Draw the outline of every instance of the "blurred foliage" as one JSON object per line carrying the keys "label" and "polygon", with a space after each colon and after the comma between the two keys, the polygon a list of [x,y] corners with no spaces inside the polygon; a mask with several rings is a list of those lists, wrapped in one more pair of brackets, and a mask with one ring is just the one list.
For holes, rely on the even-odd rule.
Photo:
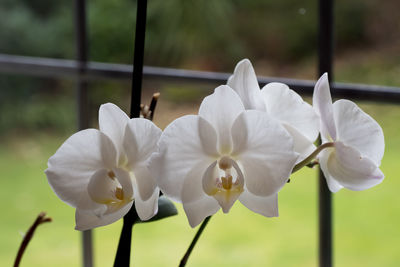
{"label": "blurred foliage", "polygon": [[[277,1],[269,0],[251,0],[246,1],[232,0],[206,1],[188,0],[149,0],[147,21],[146,64],[168,66],[195,65],[216,69],[223,69],[245,56],[281,62],[293,62],[315,53],[316,49],[317,19],[317,1],[311,0],[298,1],[294,0]],[[0,52],[5,53],[52,57],[69,58],[73,57],[75,48],[74,40],[73,3],[65,0],[2,0],[0,8]],[[88,2],[88,27],[90,47],[90,59],[97,61],[131,63],[133,51],[133,41],[136,12],[136,0],[98,0]],[[338,0],[335,13],[337,46],[349,47],[370,42],[373,38],[368,30],[371,21],[368,16],[375,11],[377,0],[356,0],[350,1]]]}
{"label": "blurred foliage", "polygon": [[[155,0],[149,2],[147,23],[146,56],[146,63],[150,65],[179,66],[202,68],[210,70],[221,70],[232,66],[232,62],[240,60],[243,56],[281,63],[297,61],[316,53],[317,23],[317,1],[307,0],[301,2],[294,0],[277,1],[253,0],[249,1],[227,0],[211,1],[181,0]],[[135,1],[102,1],[93,2],[89,7],[90,16],[90,24],[91,56],[93,60],[130,63],[132,59],[134,24],[136,14]],[[361,0],[346,2],[342,0],[338,2],[336,10],[336,30],[337,46],[347,48],[361,43],[365,44],[369,42],[367,32],[368,24],[367,15],[372,7]]]}
{"label": "blurred foliage", "polygon": [[[245,56],[267,66],[273,65],[282,70],[315,57],[317,49],[318,13],[317,0],[286,0],[282,1],[266,0],[227,0],[209,1],[187,0],[153,0],[148,3],[145,64],[158,66],[190,68],[214,71],[232,71],[234,64]],[[65,0],[2,0],[0,4],[0,53],[61,58],[75,58],[74,11],[74,2]],[[393,56],[398,52],[400,20],[396,12],[399,3],[394,0],[383,1],[375,0],[337,0],[335,13],[336,47],[342,54],[356,49],[385,44],[393,44]],[[89,59],[94,61],[124,63],[132,63],[136,9],[136,0],[87,0],[88,22]],[[21,107],[19,103],[42,104],[54,92],[62,92],[63,82],[1,75],[0,110],[1,115],[0,130],[12,127],[13,121],[17,127],[22,126],[23,118],[28,117],[45,108],[39,108],[31,114],[18,115],[20,119],[14,120],[3,115],[21,114],[27,110]],[[105,99],[114,100],[117,89],[109,90],[114,85],[101,81],[93,86],[105,90],[92,90],[91,96],[95,104],[102,103]],[[36,116],[38,126],[51,119],[48,115]],[[352,73],[339,68],[337,78],[342,72],[344,79],[352,78]],[[178,99],[180,89],[167,88],[167,92],[172,92],[172,98]],[[40,95],[44,97],[42,102],[33,99],[33,95]],[[399,58],[390,58],[390,64],[397,64]],[[378,69],[386,67],[377,62]],[[373,75],[368,75],[368,80],[374,80]],[[390,77],[396,76],[392,70]],[[26,118],[26,126],[31,125]],[[39,94],[45,88],[51,88]],[[67,96],[74,97],[71,92]],[[383,81],[389,80],[382,76]],[[55,121],[55,126],[61,122]]]}
{"label": "blurred foliage", "polygon": [[73,26],[72,5],[66,0],[59,1],[41,0],[2,0],[0,8],[0,49],[1,53],[18,54],[22,55],[51,57],[62,58],[70,58],[74,56],[75,47],[73,41]]}
{"label": "blurred foliage", "polygon": [[211,1],[183,0],[172,0],[170,1],[153,1],[149,6],[148,51],[147,55],[150,61],[157,65],[165,64],[165,62],[171,62],[175,64],[182,64],[189,59],[200,64],[215,64],[220,66],[230,58],[244,52],[241,46],[240,39],[236,36],[234,31],[237,24],[236,17],[236,7],[233,1],[227,0]]}
{"label": "blurred foliage", "polygon": [[47,131],[55,129],[62,132],[68,132],[75,124],[75,113],[70,110],[74,110],[75,102],[73,97],[74,91],[69,90],[71,83],[63,83],[59,81],[45,79],[29,78],[20,79],[20,77],[0,75],[0,134],[7,133],[12,133],[15,131],[25,132],[27,129],[35,131]]}

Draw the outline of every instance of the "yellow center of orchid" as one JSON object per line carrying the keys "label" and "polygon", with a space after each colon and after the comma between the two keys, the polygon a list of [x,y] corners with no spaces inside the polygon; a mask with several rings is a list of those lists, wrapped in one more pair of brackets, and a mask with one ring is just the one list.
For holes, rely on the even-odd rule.
{"label": "yellow center of orchid", "polygon": [[100,216],[113,212],[121,208],[132,200],[132,194],[124,190],[123,186],[120,182],[121,177],[117,177],[116,173],[112,170],[104,171],[96,173],[91,179],[88,185],[88,193],[91,199],[95,202],[99,204],[103,204],[107,206],[107,210],[99,215]]}
{"label": "yellow center of orchid", "polygon": [[122,188],[118,187],[117,187],[115,191],[115,197],[120,200],[122,201],[124,198],[124,192]]}
{"label": "yellow center of orchid", "polygon": [[[104,204],[109,204],[118,202],[120,201],[116,201],[116,199],[121,201],[124,200],[124,192],[122,188],[117,185],[115,188],[115,190],[112,190],[111,198],[105,201],[105,203],[103,199]],[[109,178],[115,182],[118,183],[116,180],[116,176],[114,172],[111,170],[110,172],[109,170],[107,174],[108,178]]]}
{"label": "yellow center of orchid", "polygon": [[109,171],[107,174],[109,178],[114,179],[116,176],[114,172],[113,171]]}
{"label": "yellow center of orchid", "polygon": [[209,167],[206,172],[203,179],[203,188],[205,192],[210,196],[214,197],[218,202],[223,210],[224,213],[227,213],[243,191],[244,184],[244,180],[242,172],[240,168],[236,162],[227,156],[222,156],[218,161],[218,167],[216,166],[216,162]]}

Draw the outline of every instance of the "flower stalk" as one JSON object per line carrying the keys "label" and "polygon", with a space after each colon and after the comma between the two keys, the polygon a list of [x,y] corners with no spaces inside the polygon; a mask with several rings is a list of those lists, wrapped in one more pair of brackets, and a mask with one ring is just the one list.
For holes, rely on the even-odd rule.
{"label": "flower stalk", "polygon": [[149,106],[142,104],[140,106],[141,115],[145,118],[151,120],[152,122],[158,99],[160,95],[160,93],[158,92],[153,94],[151,101]]}
{"label": "flower stalk", "polygon": [[[134,54],[133,65],[132,85],[131,102],[131,109],[130,116],[131,118],[140,117],[140,110],[142,86],[143,66],[144,54],[145,32],[146,26],[147,4],[147,0],[139,0],[137,3],[137,10],[136,25]],[[129,212],[124,217],[124,221],[114,265],[115,266],[129,266],[130,262],[131,244],[132,228],[137,219],[137,214],[133,204]]]}
{"label": "flower stalk", "polygon": [[19,249],[13,266],[18,267],[19,265],[26,248],[33,236],[35,231],[39,225],[47,222],[51,222],[53,220],[49,217],[46,217],[46,213],[45,212],[41,212],[37,217],[36,219],[25,235]]}
{"label": "flower stalk", "polygon": [[[292,171],[293,174],[302,168],[310,164],[313,159],[324,149],[329,147],[333,147],[335,143],[331,142],[326,142],[328,143],[325,143],[316,148],[314,152],[312,153],[306,158],[302,161],[295,165],[295,166]],[[314,163],[313,165],[315,165]]]}
{"label": "flower stalk", "polygon": [[136,212],[135,208],[131,208],[129,212],[123,217],[123,225],[120,237],[117,251],[114,263],[114,267],[125,266],[129,266],[130,264],[131,245],[132,233],[132,229],[135,222],[139,220],[138,216]]}
{"label": "flower stalk", "polygon": [[212,216],[209,216],[205,218],[205,219],[202,223],[197,232],[191,243],[183,257],[180,262],[179,267],[183,267],[187,265],[186,264],[190,255],[202,233],[209,221]]}

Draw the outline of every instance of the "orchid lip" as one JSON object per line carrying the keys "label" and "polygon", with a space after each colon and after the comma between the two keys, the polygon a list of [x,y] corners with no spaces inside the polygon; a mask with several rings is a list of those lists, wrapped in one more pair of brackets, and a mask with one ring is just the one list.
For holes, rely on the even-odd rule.
{"label": "orchid lip", "polygon": [[203,189],[206,194],[215,198],[223,210],[224,213],[227,213],[243,191],[244,191],[244,179],[243,174],[238,164],[232,159],[228,156],[222,156],[219,160],[214,162],[208,167],[203,176]]}
{"label": "orchid lip", "polygon": [[113,210],[116,208],[121,207],[132,200],[132,197],[127,195],[114,170],[102,170],[97,172],[92,176],[87,188],[87,192],[92,200],[97,203],[106,205],[108,210]]}

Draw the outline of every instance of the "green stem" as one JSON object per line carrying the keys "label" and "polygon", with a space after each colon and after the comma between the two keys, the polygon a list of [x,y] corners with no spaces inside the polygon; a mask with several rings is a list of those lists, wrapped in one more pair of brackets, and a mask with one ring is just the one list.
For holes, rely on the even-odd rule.
{"label": "green stem", "polygon": [[295,165],[295,166],[292,171],[292,173],[293,173],[299,170],[311,162],[323,149],[334,146],[334,142],[328,142],[326,143],[325,143],[316,148],[314,152],[312,153],[306,158],[302,161]]}
{"label": "green stem", "polygon": [[207,216],[199,228],[197,232],[190,245],[185,254],[181,260],[179,267],[183,267],[186,266],[187,261],[192,251],[201,235],[211,217],[212,216]]}

